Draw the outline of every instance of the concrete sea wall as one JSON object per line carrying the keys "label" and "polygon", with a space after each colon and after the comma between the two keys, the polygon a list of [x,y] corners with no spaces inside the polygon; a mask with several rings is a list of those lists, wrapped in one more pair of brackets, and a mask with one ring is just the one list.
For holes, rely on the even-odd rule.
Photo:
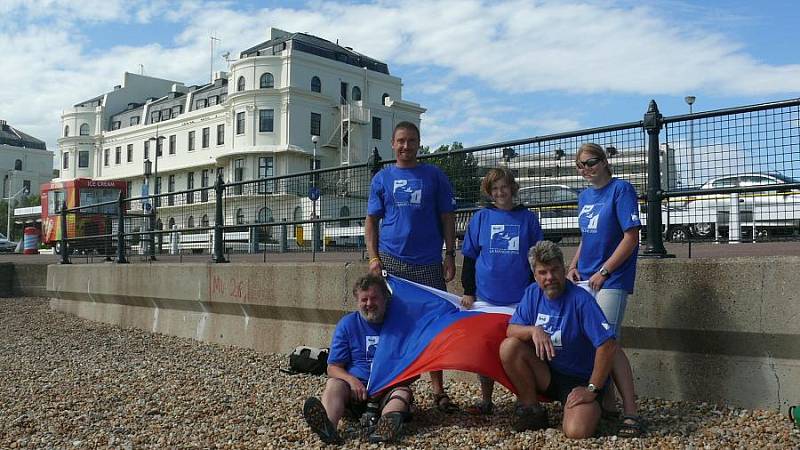
{"label": "concrete sea wall", "polygon": [[[634,367],[639,395],[681,400],[723,401],[744,407],[783,408],[800,400],[800,350],[796,344],[800,329],[800,280],[792,274],[800,262],[798,257],[739,258],[680,260],[639,260],[636,292],[629,300],[622,340]],[[52,308],[91,320],[223,344],[251,347],[265,352],[286,352],[298,345],[327,346],[337,319],[354,307],[349,287],[365,270],[363,263],[281,263],[273,264],[198,264],[116,265],[112,264],[49,266],[47,284]]]}

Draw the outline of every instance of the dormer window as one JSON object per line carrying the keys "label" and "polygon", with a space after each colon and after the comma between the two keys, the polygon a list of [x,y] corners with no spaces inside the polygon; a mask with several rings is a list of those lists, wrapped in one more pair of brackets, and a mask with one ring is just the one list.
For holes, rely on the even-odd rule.
{"label": "dormer window", "polygon": [[242,76],[240,76],[237,81],[237,92],[240,92],[245,90],[245,78]]}
{"label": "dormer window", "polygon": [[131,126],[138,125],[140,122],[140,116],[131,116],[130,119],[129,125]]}
{"label": "dormer window", "polygon": [[204,97],[203,99],[197,99],[195,103],[195,109],[201,109],[206,107],[207,105],[207,101]]}
{"label": "dormer window", "polygon": [[321,93],[321,82],[319,77],[315,76],[311,78],[311,91],[314,92]]}
{"label": "dormer window", "polygon": [[268,72],[263,74],[262,74],[260,78],[260,88],[264,89],[267,88],[274,88],[274,78],[272,74]]}
{"label": "dormer window", "polygon": [[119,121],[113,121],[112,124],[111,128],[112,130],[116,130],[120,129],[121,125],[121,122]]}

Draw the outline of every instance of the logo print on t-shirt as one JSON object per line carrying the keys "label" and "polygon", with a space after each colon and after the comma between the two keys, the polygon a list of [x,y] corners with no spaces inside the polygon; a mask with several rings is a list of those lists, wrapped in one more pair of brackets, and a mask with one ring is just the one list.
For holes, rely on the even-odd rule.
{"label": "logo print on t-shirt", "polygon": [[421,206],[423,184],[421,179],[395,179],[393,187],[393,194],[396,206]]}
{"label": "logo print on t-shirt", "polygon": [[539,313],[533,326],[541,326],[546,333],[550,335],[552,343],[556,347],[562,347],[562,332],[559,327],[560,323],[560,316],[553,316],[541,313]]}
{"label": "logo print on t-shirt", "polygon": [[519,253],[519,243],[520,225],[510,225],[494,224],[490,226],[490,253]]}
{"label": "logo print on t-shirt", "polygon": [[[599,210],[603,207],[603,203],[598,204],[584,205],[579,214],[579,223],[583,232],[596,233],[597,231],[600,214]],[[583,221],[585,217],[588,222]],[[583,223],[586,224],[584,229]]]}
{"label": "logo print on t-shirt", "polygon": [[366,358],[369,362],[373,359],[378,345],[380,336],[365,336]]}

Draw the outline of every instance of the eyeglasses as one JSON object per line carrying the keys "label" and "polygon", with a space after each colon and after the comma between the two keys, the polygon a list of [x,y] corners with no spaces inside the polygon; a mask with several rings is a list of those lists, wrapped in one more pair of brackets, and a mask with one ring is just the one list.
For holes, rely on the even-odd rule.
{"label": "eyeglasses", "polygon": [[577,160],[576,165],[579,170],[580,169],[588,168],[592,168],[598,164],[603,161],[603,160],[604,159],[595,157],[596,158],[591,158],[584,161]]}

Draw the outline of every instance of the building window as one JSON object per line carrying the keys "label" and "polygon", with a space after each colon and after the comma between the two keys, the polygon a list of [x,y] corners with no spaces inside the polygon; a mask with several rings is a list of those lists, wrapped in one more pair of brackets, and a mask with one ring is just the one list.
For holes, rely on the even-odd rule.
{"label": "building window", "polygon": [[69,167],[69,152],[63,152],[62,157],[62,168],[64,169],[68,169]]}
{"label": "building window", "polygon": [[218,104],[219,98],[220,97],[216,95],[208,97],[207,105],[209,106],[213,106],[217,104]]}
{"label": "building window", "polygon": [[80,126],[79,133],[82,136],[88,136],[89,134],[89,125],[86,123],[85,123]]}
{"label": "building window", "polygon": [[320,136],[321,126],[321,114],[311,112],[310,117],[310,134],[313,136]]}
{"label": "building window", "polygon": [[352,100],[355,101],[361,101],[362,99],[361,91],[359,87],[355,85],[352,89]]}
{"label": "building window", "polygon": [[209,219],[207,214],[204,214],[201,219],[201,227],[205,227],[203,228],[209,227]]}
{"label": "building window", "polygon": [[176,135],[170,135],[169,138],[169,144],[168,151],[170,155],[172,155],[176,154]]}
{"label": "building window", "polygon": [[22,171],[22,160],[20,159],[16,159],[14,165],[14,170]]}
{"label": "building window", "polygon": [[204,97],[203,99],[197,99],[195,103],[195,109],[201,109],[206,107],[207,101]]}
{"label": "building window", "polygon": [[69,135],[69,127],[68,125],[64,127],[64,132],[63,136],[65,137],[68,137]]}
{"label": "building window", "polygon": [[171,113],[172,117],[176,117],[182,113],[183,111],[183,106],[181,105],[176,105],[171,108]]}
{"label": "building window", "polygon": [[131,181],[127,181],[126,184],[126,194],[125,198],[131,198],[132,195],[131,194],[133,190],[133,182]]}
{"label": "building window", "polygon": [[176,223],[174,218],[170,217],[168,221],[168,226],[170,230],[175,229],[175,227]]}
{"label": "building window", "polygon": [[111,129],[113,130],[117,130],[121,128],[121,122],[119,121],[113,121],[112,124]]}
{"label": "building window", "polygon": [[126,161],[129,162],[133,162],[133,144],[127,144],[126,149]]}
{"label": "building window", "polygon": [[[174,174],[168,176],[168,192],[170,193],[174,192],[175,188],[175,175]],[[174,196],[169,194],[168,199],[168,203],[169,207],[174,205]]]}
{"label": "building window", "polygon": [[160,177],[155,177],[155,182],[154,193],[156,196],[154,199],[154,203],[156,207],[160,207],[161,205],[161,199],[162,198],[157,195],[161,193],[162,187],[162,178]]}
{"label": "building window", "polygon": [[189,228],[194,228],[194,220],[193,216],[190,215],[187,219],[186,227]]}
{"label": "building window", "polygon": [[31,181],[29,180],[23,180],[23,188],[25,195],[31,195]]}
{"label": "building window", "polygon": [[156,158],[163,156],[163,141],[164,137],[163,136],[159,136],[156,141]]}
{"label": "building window", "polygon": [[80,150],[82,151],[79,151],[78,163],[78,167],[81,168],[88,168],[89,166],[89,160],[90,156],[89,151],[85,150]]}
{"label": "building window", "polygon": [[382,121],[380,117],[372,116],[372,139],[381,140],[382,138]]}
{"label": "building window", "polygon": [[218,124],[217,127],[217,145],[223,145],[224,143],[224,124]]}
{"label": "building window", "polygon": [[319,77],[315,76],[311,78],[311,91],[314,92],[321,93],[321,82]]}
{"label": "building window", "polygon": [[[234,162],[234,182],[239,182],[243,181],[244,169],[244,159],[236,159]],[[234,186],[234,195],[241,195],[243,186],[241,184]]]}
{"label": "building window", "polygon": [[129,125],[131,126],[138,125],[140,121],[140,116],[131,116],[129,120]]}
{"label": "building window", "polygon": [[350,225],[350,220],[348,219],[343,219],[350,217],[350,210],[348,206],[342,206],[340,209],[340,215],[339,213],[340,218],[344,218],[340,221],[339,226],[342,227],[349,227]]}
{"label": "building window", "polygon": [[206,127],[202,129],[201,143],[201,147],[204,148],[208,148],[209,144],[210,128]]}
{"label": "building window", "polygon": [[245,90],[245,80],[244,76],[240,76],[237,81],[237,92],[240,92]]}
{"label": "building window", "polygon": [[[201,188],[208,188],[209,184],[209,169],[203,169],[201,173]],[[201,192],[201,202],[208,202],[208,189],[202,189]]]}
{"label": "building window", "polygon": [[239,225],[245,224],[245,216],[242,208],[240,208],[236,210],[236,224]]}
{"label": "building window", "polygon": [[245,113],[243,112],[238,112],[236,115],[236,133],[237,135],[244,134],[245,130]]}
{"label": "building window", "polygon": [[149,159],[149,151],[150,149],[149,140],[145,140],[144,143],[144,149],[143,156],[145,160],[148,159]]}
{"label": "building window", "polygon": [[[274,157],[259,157],[258,176],[259,179],[269,178],[274,176]],[[262,182],[258,184],[258,194],[273,193],[274,191],[274,180],[269,182]]]}
{"label": "building window", "polygon": [[272,74],[268,72],[263,74],[262,74],[260,78],[260,88],[264,89],[265,88],[274,88],[274,78]]}
{"label": "building window", "polygon": [[[190,191],[194,189],[194,172],[188,172],[187,177],[187,183],[186,188]],[[186,192],[186,204],[190,204],[194,203],[195,192]]]}
{"label": "building window", "polygon": [[104,151],[103,160],[104,166],[108,167],[110,164],[110,150],[109,148],[105,148]]}
{"label": "building window", "polygon": [[152,123],[156,123],[160,121],[161,115],[160,116],[161,112],[159,111],[152,111],[151,113],[151,117],[150,122]]}
{"label": "building window", "polygon": [[171,117],[171,113],[170,109],[166,108],[168,109],[162,109],[161,112],[161,120],[164,121],[169,120]]}
{"label": "building window", "polygon": [[389,94],[388,93],[384,93],[382,96],[382,105],[387,106],[388,106],[387,103],[389,98]]}
{"label": "building window", "polygon": [[115,164],[117,165],[121,163],[121,148],[122,147],[118,146],[116,147],[115,148]]}
{"label": "building window", "polygon": [[189,131],[188,134],[188,151],[194,151],[195,149],[195,131]]}
{"label": "building window", "polygon": [[216,167],[216,171],[215,184],[217,179],[222,179],[224,183],[224,168],[222,167],[218,167],[217,169]]}
{"label": "building window", "polygon": [[259,132],[274,132],[274,109],[260,109],[259,112]]}

